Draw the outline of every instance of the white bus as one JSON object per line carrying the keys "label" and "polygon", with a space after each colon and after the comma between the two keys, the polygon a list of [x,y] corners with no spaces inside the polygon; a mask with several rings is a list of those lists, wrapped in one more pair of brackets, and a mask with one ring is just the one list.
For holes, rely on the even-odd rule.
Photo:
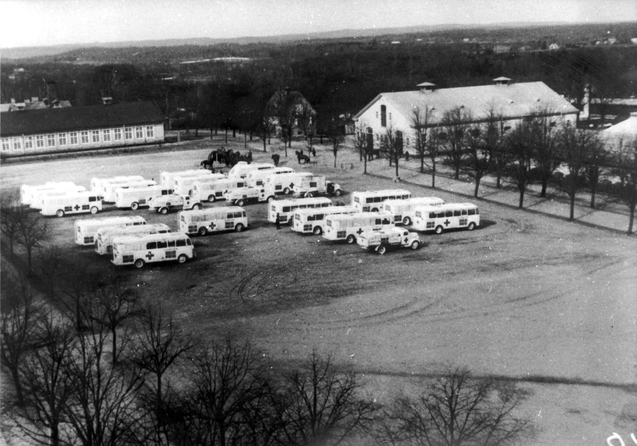
{"label": "white bus", "polygon": [[33,194],[40,191],[63,189],[73,186],[75,186],[75,183],[68,181],[66,182],[48,182],[44,184],[36,185],[22,185],[20,189],[20,200],[21,204],[26,205],[31,205],[33,201]]}
{"label": "white bus", "polygon": [[147,224],[144,218],[140,216],[117,216],[115,217],[109,217],[86,219],[79,219],[74,222],[74,239],[76,244],[81,245],[91,245],[94,243],[97,232],[100,228],[120,228],[130,226],[143,225]]}
{"label": "white bus", "polygon": [[126,181],[120,182],[115,182],[105,183],[103,186],[103,197],[104,202],[113,203],[116,201],[116,190],[120,188],[122,189],[133,188],[156,186],[158,184],[153,180],[130,180]]}
{"label": "white bus", "polygon": [[359,209],[352,206],[330,206],[325,208],[305,209],[297,209],[293,215],[292,231],[302,233],[312,233],[316,235],[321,235],[324,231],[324,226],[326,218],[332,215],[347,214],[354,214],[360,212]]}
{"label": "white bus", "polygon": [[47,201],[52,197],[65,195],[82,192],[86,191],[86,187],[75,185],[53,190],[41,190],[33,192],[32,196],[32,200],[31,207],[34,209],[42,209],[43,205]]}
{"label": "white bus", "polygon": [[477,206],[470,203],[449,203],[437,206],[421,206],[416,208],[415,212],[415,216],[412,228],[419,231],[433,231],[437,234],[441,234],[444,230],[455,228],[463,228],[471,230],[480,225],[480,214]]}
{"label": "white bus", "polygon": [[228,178],[245,179],[248,173],[257,170],[268,170],[276,168],[273,164],[267,163],[248,163],[244,161],[239,161],[228,173]]}
{"label": "white bus", "polygon": [[68,214],[87,213],[95,214],[103,209],[102,198],[94,192],[87,191],[83,192],[77,192],[59,196],[48,197],[43,200],[43,206],[40,213],[45,216],[53,216],[62,217]]}
{"label": "white bus", "polygon": [[272,169],[258,170],[254,170],[250,172],[246,175],[246,180],[249,187],[259,187],[264,186],[266,178],[271,175],[277,175],[290,173],[294,173],[296,171],[292,168],[288,167],[276,167]]}
{"label": "white bus", "polygon": [[196,182],[208,182],[208,183],[226,179],[225,175],[218,173],[212,173],[209,171],[203,171],[205,172],[209,172],[205,175],[177,176],[174,180],[174,188],[175,193],[182,195],[192,195],[192,185]]}
{"label": "white bus", "polygon": [[166,186],[156,185],[152,186],[123,188],[117,188],[115,191],[115,206],[118,208],[129,208],[136,210],[142,206],[148,206],[148,202],[151,198],[164,195],[172,194],[174,191]]}
{"label": "white bus", "polygon": [[403,189],[397,189],[393,190],[358,191],[352,192],[351,205],[355,206],[363,212],[378,212],[383,208],[381,203],[387,200],[402,200],[411,198],[411,192]]}
{"label": "white bus", "polygon": [[325,231],[322,237],[332,241],[340,241],[344,240],[351,244],[355,243],[358,235],[366,231],[378,230],[389,227],[394,227],[394,223],[390,214],[381,212],[361,212],[354,214],[347,214],[335,215],[327,217],[325,224]]}
{"label": "white bus", "polygon": [[100,193],[103,193],[103,189],[105,184],[111,182],[124,182],[134,180],[144,180],[144,177],[140,175],[131,175],[127,176],[117,176],[113,177],[101,178],[96,177],[92,178],[90,186],[92,191]]}
{"label": "white bus", "polygon": [[222,206],[220,207],[214,207],[201,210],[183,211],[179,213],[179,231],[188,234],[197,234],[204,236],[211,232],[228,231],[235,231],[240,232],[249,226],[246,212],[243,208],[236,206]]}
{"label": "white bus", "polygon": [[185,234],[178,232],[175,233],[170,233],[147,235],[134,235],[117,237],[112,240],[112,262],[116,265],[133,265],[137,268],[141,268],[147,263],[177,260],[181,264],[196,256],[190,238]]}
{"label": "white bus", "polygon": [[122,236],[135,235],[144,235],[168,233],[172,232],[169,226],[165,224],[159,223],[157,224],[146,224],[122,227],[100,227],[97,231],[95,238],[95,250],[99,255],[112,254],[112,243],[114,238]]}
{"label": "white bus", "polygon": [[437,197],[416,197],[402,200],[387,200],[382,203],[382,210],[393,215],[393,217],[395,224],[411,225],[413,221],[415,209],[418,206],[424,206],[428,205],[435,206],[444,204],[444,200]]}
{"label": "white bus", "polygon": [[199,175],[203,172],[211,173],[212,172],[202,169],[190,169],[192,170],[176,171],[164,171],[160,172],[160,184],[166,186],[174,186],[174,180],[176,177],[183,176]]}
{"label": "white bus", "polygon": [[239,179],[221,179],[213,182],[208,182],[196,181],[192,186],[192,192],[191,197],[197,201],[208,201],[212,202],[225,199],[223,194],[227,191],[247,187],[245,180]]}
{"label": "white bus", "polygon": [[271,200],[268,204],[268,221],[276,224],[278,215],[279,223],[292,223],[292,216],[295,210],[300,209],[325,208],[332,206],[332,202],[329,198],[323,197],[317,197],[313,198],[304,198],[280,200]]}
{"label": "white bus", "polygon": [[290,194],[293,190],[295,184],[299,184],[301,182],[301,178],[306,177],[311,177],[314,175],[309,172],[294,172],[290,173],[286,173],[277,175],[270,175],[266,177],[264,185],[266,195],[283,194]]}

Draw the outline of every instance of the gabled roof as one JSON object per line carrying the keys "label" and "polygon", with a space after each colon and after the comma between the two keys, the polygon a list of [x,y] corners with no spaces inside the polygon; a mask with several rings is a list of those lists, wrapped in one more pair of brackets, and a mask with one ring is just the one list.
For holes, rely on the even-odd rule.
{"label": "gabled roof", "polygon": [[394,112],[402,114],[406,119],[410,120],[414,109],[418,107],[423,111],[427,108],[434,109],[431,116],[432,124],[440,123],[444,113],[455,108],[464,106],[464,110],[470,113],[473,119],[478,121],[486,118],[491,110],[497,114],[501,114],[506,119],[514,119],[529,115],[540,110],[550,110],[554,115],[567,114],[576,114],[579,110],[542,82],[530,82],[505,85],[489,85],[438,89],[431,92],[413,91],[386,93],[381,93],[364,108],[355,115],[354,119],[359,119],[361,115],[382,97],[392,106]]}
{"label": "gabled roof", "polygon": [[85,130],[112,127],[163,123],[164,116],[156,105],[150,102],[133,102],[115,104],[106,106],[102,105],[91,106],[52,108],[37,110],[30,110],[0,113],[0,133],[2,137]]}

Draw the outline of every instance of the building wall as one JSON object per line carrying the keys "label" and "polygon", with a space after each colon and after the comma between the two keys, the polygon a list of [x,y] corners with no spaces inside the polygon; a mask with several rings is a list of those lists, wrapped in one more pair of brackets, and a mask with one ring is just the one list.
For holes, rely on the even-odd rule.
{"label": "building wall", "polygon": [[117,127],[43,134],[26,135],[14,137],[6,137],[1,139],[0,153],[4,156],[14,156],[26,154],[61,152],[71,150],[81,150],[155,143],[160,143],[164,141],[164,128],[162,123],[155,124]]}

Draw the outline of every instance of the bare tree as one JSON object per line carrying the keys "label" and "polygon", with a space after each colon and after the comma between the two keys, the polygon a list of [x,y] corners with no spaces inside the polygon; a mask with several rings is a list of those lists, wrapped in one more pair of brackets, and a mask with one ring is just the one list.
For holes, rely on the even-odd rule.
{"label": "bare tree", "polygon": [[442,146],[445,134],[440,128],[436,127],[437,128],[433,128],[429,131],[429,135],[426,142],[426,150],[427,156],[429,160],[427,163],[431,169],[432,173],[432,180],[431,187],[435,189],[435,184],[437,168],[437,161],[440,154],[440,150]]}
{"label": "bare tree", "polygon": [[373,416],[379,408],[373,403],[360,399],[358,393],[360,385],[355,374],[347,371],[339,374],[330,355],[324,359],[314,351],[301,370],[294,371],[287,378],[287,389],[284,396],[283,430],[281,436],[281,443],[288,445],[304,444],[310,446],[318,445],[325,446],[341,444],[364,431],[370,425]]}
{"label": "bare tree", "polygon": [[474,189],[474,197],[478,197],[481,180],[490,170],[491,166],[490,151],[486,149],[486,144],[483,137],[484,129],[478,125],[474,125],[467,130],[466,143],[468,151],[468,156],[463,160],[464,171],[469,177],[473,178],[475,186]]}
{"label": "bare tree", "polygon": [[412,111],[411,122],[411,126],[414,130],[414,145],[417,154],[420,160],[420,172],[424,174],[425,160],[428,149],[428,142],[427,138],[428,134],[428,129],[431,124],[433,109],[427,106],[426,106],[424,111],[417,107]]}
{"label": "bare tree", "polygon": [[489,151],[492,168],[496,176],[496,188],[501,188],[502,180],[503,175],[507,172],[511,158],[510,152],[507,149],[505,143],[505,133],[510,129],[505,124],[503,116],[490,109],[488,113],[484,126],[484,140],[485,148]]}
{"label": "bare tree", "polygon": [[600,179],[606,165],[609,161],[611,157],[610,153],[605,149],[604,144],[595,144],[591,146],[591,151],[585,167],[585,175],[588,181],[591,195],[590,207],[594,210],[597,191],[599,185]]}
{"label": "bare tree", "polygon": [[541,189],[540,196],[545,198],[549,180],[560,163],[558,152],[558,130],[556,126],[556,122],[548,115],[552,112],[546,109],[542,109],[534,113],[531,123],[532,129],[531,134],[533,145],[534,157],[534,163],[541,185]]}
{"label": "bare tree", "polygon": [[459,179],[460,170],[464,153],[466,141],[467,131],[469,127],[469,122],[471,118],[470,114],[461,107],[456,107],[444,113],[441,121],[441,125],[445,132],[444,144],[446,149],[445,153],[448,161],[454,169],[454,179]]}
{"label": "bare tree", "polygon": [[635,210],[637,203],[637,139],[632,139],[627,141],[621,141],[615,149],[613,157],[613,163],[616,167],[612,170],[620,177],[620,183],[615,186],[615,192],[628,207],[630,216],[627,232],[629,235],[633,233]]}
{"label": "bare tree", "polygon": [[508,165],[507,171],[510,177],[517,187],[519,191],[519,208],[523,208],[525,191],[527,187],[532,181],[532,176],[531,172],[533,160],[532,132],[532,128],[529,122],[523,121],[512,130],[507,136],[504,150],[508,150],[511,157],[511,161]]}
{"label": "bare tree", "polygon": [[575,201],[577,193],[583,184],[583,173],[586,162],[592,153],[597,151],[597,146],[601,144],[595,132],[564,125],[561,130],[559,140],[559,152],[562,159],[568,166],[568,174],[563,178],[561,186],[563,190],[567,193],[570,199],[570,204],[569,221],[574,220],[574,213]]}
{"label": "bare tree", "polygon": [[390,165],[395,165],[395,177],[399,179],[399,161],[403,154],[403,135],[402,131],[396,131],[391,127],[387,127],[386,133],[382,139],[381,147],[381,151],[390,162]]}
{"label": "bare tree", "polygon": [[516,411],[525,394],[512,383],[499,383],[491,379],[481,380],[473,379],[467,369],[453,368],[429,386],[427,390],[417,397],[405,396],[397,399],[387,414],[387,420],[378,432],[379,438],[393,445],[426,446],[475,446],[501,446],[517,444],[534,434],[529,422],[516,416]]}
{"label": "bare tree", "polygon": [[316,127],[316,113],[308,101],[300,101],[296,108],[296,120],[299,126],[302,130],[308,142],[308,148],[311,152],[313,145],[313,139]]}
{"label": "bare tree", "polygon": [[330,141],[332,147],[332,151],[334,156],[334,169],[337,165],[337,155],[344,141],[344,136],[342,131],[338,125],[337,121],[332,120],[328,126],[328,137]]}
{"label": "bare tree", "polygon": [[30,213],[24,213],[19,220],[18,225],[16,243],[24,247],[27,254],[27,264],[30,271],[32,268],[32,254],[35,249],[42,247],[42,243],[48,239],[49,235],[49,229],[46,221],[38,215]]}
{"label": "bare tree", "polygon": [[359,159],[364,162],[364,174],[367,174],[366,166],[367,168],[368,150],[366,135],[364,132],[365,124],[361,123],[356,129],[353,141],[353,146],[355,150],[359,153]]}
{"label": "bare tree", "polygon": [[0,231],[7,237],[11,254],[14,254],[14,244],[18,238],[20,227],[20,223],[28,211],[27,209],[20,204],[16,193],[5,193],[0,198],[0,214],[2,218],[0,218]]}

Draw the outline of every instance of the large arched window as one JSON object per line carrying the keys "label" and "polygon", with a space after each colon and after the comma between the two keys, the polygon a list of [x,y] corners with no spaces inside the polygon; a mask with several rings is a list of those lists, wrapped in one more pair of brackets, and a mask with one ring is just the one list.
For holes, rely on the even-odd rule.
{"label": "large arched window", "polygon": [[381,125],[382,127],[386,127],[387,123],[387,114],[386,107],[385,105],[381,105]]}

